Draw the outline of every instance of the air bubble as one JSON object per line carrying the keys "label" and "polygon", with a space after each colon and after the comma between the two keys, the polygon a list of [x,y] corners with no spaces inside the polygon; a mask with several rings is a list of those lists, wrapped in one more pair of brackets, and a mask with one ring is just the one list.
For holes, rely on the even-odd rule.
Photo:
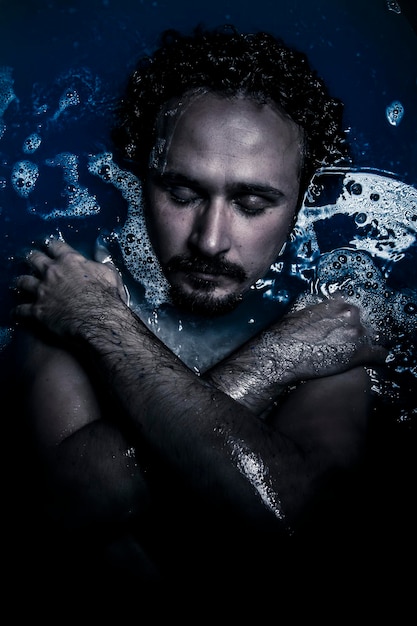
{"label": "air bubble", "polygon": [[386,116],[388,121],[391,125],[396,126],[400,123],[403,117],[404,113],[404,108],[400,101],[395,101],[386,107]]}
{"label": "air bubble", "polygon": [[397,14],[401,14],[401,8],[399,4],[394,0],[387,0],[387,6],[388,10],[389,10],[396,13]]}
{"label": "air bubble", "polygon": [[361,184],[354,181],[351,181],[346,187],[349,193],[353,194],[354,195],[361,195],[362,193],[362,186]]}
{"label": "air bubble", "polygon": [[37,133],[33,133],[27,137],[24,142],[23,147],[23,152],[28,153],[26,154],[31,154],[37,150],[41,143],[41,139],[39,135]]}
{"label": "air bubble", "polygon": [[39,175],[39,171],[37,165],[29,161],[21,161],[16,163],[12,170],[11,179],[12,185],[17,194],[22,197],[27,198],[34,188]]}
{"label": "air bubble", "polygon": [[146,297],[151,306],[157,306],[163,302],[169,301],[169,284],[163,273],[150,241],[142,206],[142,191],[140,181],[130,172],[122,170],[114,163],[111,152],[106,152],[91,157],[88,164],[88,168],[91,173],[101,178],[104,182],[113,184],[122,194],[128,205],[128,214],[125,223],[117,233],[117,239],[127,268],[135,279],[145,287]]}
{"label": "air bubble", "polygon": [[404,312],[409,315],[413,315],[417,313],[417,304],[413,302],[409,302],[411,303],[407,303],[404,308]]}

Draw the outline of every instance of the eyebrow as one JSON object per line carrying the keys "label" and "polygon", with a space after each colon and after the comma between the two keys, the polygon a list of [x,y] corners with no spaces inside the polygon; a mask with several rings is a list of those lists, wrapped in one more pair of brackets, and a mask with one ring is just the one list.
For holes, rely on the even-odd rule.
{"label": "eyebrow", "polygon": [[[244,182],[240,182],[234,183],[228,187],[228,191],[233,193],[244,193],[267,194],[278,197],[285,196],[284,192],[277,188],[267,184]],[[155,173],[154,176],[158,183],[166,184],[168,183],[182,185],[199,190],[204,190],[204,186],[198,180],[175,171],[167,171],[163,173]]]}

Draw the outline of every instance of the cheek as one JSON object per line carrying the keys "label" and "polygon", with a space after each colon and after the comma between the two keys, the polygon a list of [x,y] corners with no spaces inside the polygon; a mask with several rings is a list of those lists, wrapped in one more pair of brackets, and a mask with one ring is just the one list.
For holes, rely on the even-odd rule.
{"label": "cheek", "polygon": [[249,236],[242,246],[253,254],[257,251],[257,256],[265,259],[266,257],[273,258],[278,255],[283,243],[286,239],[288,234],[287,224],[281,224],[277,226],[276,224],[272,224],[261,228],[257,227],[253,227]]}
{"label": "cheek", "polygon": [[187,225],[183,217],[176,213],[174,217],[170,211],[161,210],[152,217],[151,229],[154,246],[162,263],[170,260],[175,255],[183,253],[185,244],[187,237]]}
{"label": "cheek", "polygon": [[257,279],[264,275],[272,263],[276,260],[284,242],[286,241],[288,233],[287,221],[284,225],[281,221],[278,225],[275,222],[271,224],[265,225],[262,228],[258,225],[249,230],[250,235],[241,241],[240,252],[240,256],[241,264],[245,266],[246,271],[253,277]]}

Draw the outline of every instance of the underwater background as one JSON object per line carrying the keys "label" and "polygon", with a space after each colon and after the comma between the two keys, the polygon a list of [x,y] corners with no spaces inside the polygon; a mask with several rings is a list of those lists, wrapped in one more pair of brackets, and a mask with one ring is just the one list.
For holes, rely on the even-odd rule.
{"label": "underwater background", "polygon": [[[295,241],[258,290],[259,307],[255,298],[245,320],[232,316],[217,342],[197,340],[200,356],[179,353],[190,366],[204,367],[204,346],[226,345],[225,337],[231,329],[250,327],[250,335],[278,315],[279,307],[291,301],[295,275],[306,289],[319,288],[324,295],[337,288],[365,306],[367,319],[382,330],[393,320],[401,341],[392,344],[393,380],[385,396],[395,401],[399,420],[411,423],[417,411],[416,393],[417,367],[415,332],[417,317],[416,207],[417,201],[417,18],[413,1],[309,0],[217,0],[197,4],[189,0],[18,0],[12,3],[0,0],[0,381],[7,366],[7,348],[12,337],[13,277],[22,270],[21,260],[31,246],[58,232],[72,245],[92,257],[97,240],[120,228],[129,214],[129,198],[114,177],[109,181],[107,159],[111,158],[110,132],[116,103],[137,60],[155,48],[161,31],[170,27],[188,31],[198,24],[210,27],[232,22],[240,30],[269,30],[307,54],[313,67],[325,78],[332,94],[345,102],[345,122],[357,172],[323,172],[313,184],[295,230]],[[177,344],[184,350],[186,330],[172,340],[156,329],[178,355]],[[235,334],[235,341],[244,342],[245,331]],[[320,254],[327,254],[325,263],[317,266]],[[330,191],[344,189],[339,198]]]}
{"label": "underwater background", "polygon": [[[156,48],[160,32],[168,27],[188,31],[200,23],[208,27],[231,23],[241,30],[268,30],[306,53],[313,67],[324,77],[332,94],[345,102],[345,122],[354,159],[353,170],[320,171],[312,183],[295,228],[290,246],[253,295],[250,309],[228,319],[225,332],[240,325],[239,341],[266,323],[290,303],[296,289],[330,295],[335,289],[363,305],[368,320],[381,332],[393,325],[396,335],[391,340],[392,356],[389,381],[375,381],[377,429],[367,483],[363,485],[362,506],[350,513],[343,536],[334,535],[339,549],[353,529],[350,542],[365,540],[370,549],[360,566],[363,581],[381,569],[379,581],[395,579],[402,587],[398,610],[407,597],[415,599],[408,586],[415,558],[415,488],[417,395],[417,10],[415,0],[201,0],[0,0],[0,381],[2,397],[7,397],[9,353],[14,327],[9,313],[13,305],[12,280],[21,271],[24,254],[35,244],[56,233],[89,256],[94,256],[97,241],[121,227],[129,213],[129,199],[104,166],[112,147],[110,136],[114,108],[138,58]],[[28,568],[26,556],[36,538],[36,489],[22,455],[19,416],[13,413],[13,396],[1,411],[6,421],[4,444],[6,496],[5,517],[12,531],[5,533],[12,551],[9,578],[20,590],[23,579],[31,586],[30,572],[37,572],[36,562]],[[191,339],[188,355],[179,354],[190,366],[204,366],[206,343],[197,335],[198,355]],[[165,339],[178,354],[176,335]],[[377,598],[383,607],[386,597]],[[391,557],[395,564],[389,574]]]}

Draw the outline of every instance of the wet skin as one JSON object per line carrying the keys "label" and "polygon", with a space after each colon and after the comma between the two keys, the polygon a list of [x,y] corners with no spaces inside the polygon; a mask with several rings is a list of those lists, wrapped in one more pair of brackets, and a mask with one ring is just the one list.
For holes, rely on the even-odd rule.
{"label": "wet skin", "polygon": [[[88,260],[63,241],[51,240],[44,250],[34,250],[28,257],[30,272],[16,280],[23,300],[14,308],[17,319],[54,335],[58,342],[43,341],[45,334],[22,337],[26,353],[18,378],[24,404],[22,412],[31,423],[43,463],[53,480],[51,501],[66,528],[103,528],[103,519],[110,531],[104,551],[118,543],[132,571],[149,572],[138,546],[149,548],[148,523],[159,522],[163,510],[164,537],[158,532],[157,541],[197,556],[206,553],[207,537],[235,544],[235,523],[230,532],[218,523],[219,514],[255,531],[248,537],[257,549],[258,538],[271,530],[277,537],[297,527],[316,500],[320,503],[330,475],[349,473],[361,459],[371,405],[368,374],[361,365],[377,356],[361,325],[359,311],[336,298],[288,315],[202,377],[185,367],[128,308],[121,278],[113,266]],[[301,140],[297,127],[270,107],[239,100],[229,101],[207,95],[192,102],[176,123],[175,129],[148,186],[148,221],[152,228],[152,238],[169,279],[189,297],[212,307],[247,290],[264,273],[278,253],[294,219],[298,199]],[[192,545],[165,521],[165,513],[174,511],[181,528],[189,529],[189,519],[196,519],[201,540]],[[283,388],[297,386],[288,397],[280,398]],[[213,563],[225,553],[216,547]],[[149,468],[142,473],[142,450]],[[180,495],[173,510],[171,494]],[[149,554],[153,562],[153,536]],[[160,550],[154,561],[159,569]],[[134,550],[130,545],[134,528]],[[172,563],[161,563],[170,571]]]}
{"label": "wet skin", "polygon": [[241,98],[228,99],[207,93],[193,100],[180,115],[167,139],[166,148],[147,184],[148,221],[153,244],[169,281],[187,302],[192,302],[207,312],[228,302],[234,303],[265,273],[278,254],[292,226],[297,207],[301,161],[301,131],[290,119],[268,105],[260,105],[250,100]]}

